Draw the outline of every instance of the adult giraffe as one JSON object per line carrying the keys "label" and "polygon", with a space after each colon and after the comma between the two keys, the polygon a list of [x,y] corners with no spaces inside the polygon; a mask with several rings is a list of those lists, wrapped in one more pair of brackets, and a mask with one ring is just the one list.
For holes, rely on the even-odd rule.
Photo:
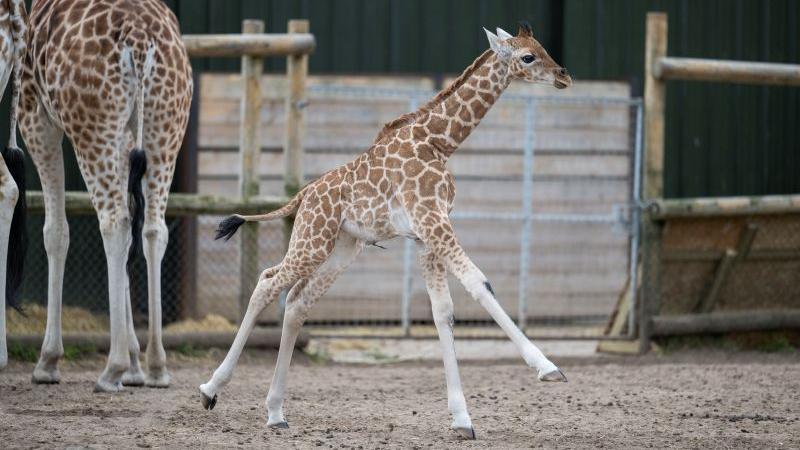
{"label": "adult giraffe", "polygon": [[[70,237],[64,207],[64,174],[61,142],[65,133],[72,143],[99,222],[107,262],[110,323],[110,348],[107,364],[95,386],[95,391],[118,391],[125,385],[169,386],[166,358],[161,339],[161,264],[168,238],[164,215],[175,162],[187,122],[192,91],[191,70],[175,17],[160,0],[34,0],[30,13],[28,48],[21,82],[20,128],[41,180],[45,206],[44,244],[48,257],[48,318],[41,353],[33,374],[34,383],[55,383],[61,379],[56,363],[63,353],[60,322],[64,265]],[[143,236],[147,265],[149,325],[145,376],[139,364],[139,346],[133,327],[126,263],[133,236],[134,245]],[[129,212],[129,190],[134,202]]]}
{"label": "adult giraffe", "polygon": [[443,353],[448,395],[448,405],[453,417],[452,428],[467,438],[474,439],[475,435],[460,382],[453,342],[453,308],[446,277],[448,270],[454,274],[478,303],[483,306],[516,345],[528,365],[537,369],[541,381],[567,381],[562,373],[515,325],[499,304],[487,279],[459,245],[449,218],[455,195],[454,180],[444,164],[477,125],[513,79],[546,84],[562,89],[571,85],[572,81],[566,70],[555,63],[542,46],[533,38],[530,25],[523,21],[516,38],[499,29],[497,35],[486,31],[491,48],[482,54],[448,87],[417,111],[402,116],[384,127],[369,150],[351,162],[327,173],[301,190],[287,205],[271,213],[259,216],[233,216],[220,223],[218,238],[229,238],[243,222],[279,219],[296,211],[294,226],[287,253],[281,263],[263,272],[253,293],[241,326],[227,356],[208,382],[200,386],[203,404],[208,409],[214,408],[219,390],[230,381],[237,360],[261,310],[276,298],[282,289],[292,287],[288,294],[280,347],[274,376],[266,401],[269,426],[287,427],[282,408],[287,373],[295,340],[310,308],[367,244],[400,236],[417,240],[421,264]]}
{"label": "adult giraffe", "polygon": [[7,365],[6,325],[5,310],[7,301],[9,306],[18,307],[18,290],[21,284],[24,255],[25,227],[24,154],[16,145],[16,112],[19,94],[21,64],[25,49],[26,26],[23,0],[0,0],[0,99],[13,72],[13,91],[11,104],[9,140],[8,147],[3,150],[0,160],[0,370]]}

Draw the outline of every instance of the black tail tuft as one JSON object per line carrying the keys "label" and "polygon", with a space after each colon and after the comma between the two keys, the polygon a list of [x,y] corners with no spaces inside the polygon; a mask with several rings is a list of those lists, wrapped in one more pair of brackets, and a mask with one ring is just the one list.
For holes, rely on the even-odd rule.
{"label": "black tail tuft", "polygon": [[238,215],[233,215],[220,222],[220,223],[216,232],[215,240],[218,240],[222,238],[226,241],[230,239],[236,232],[243,223],[245,223],[245,219]]}
{"label": "black tail tuft", "polygon": [[7,260],[6,295],[7,305],[21,312],[20,297],[23,278],[23,272],[27,243],[26,216],[26,200],[25,193],[26,189],[24,160],[25,156],[21,149],[14,147],[10,147],[2,150],[2,156],[17,186],[19,194],[14,211],[10,229]]}
{"label": "black tail tuft", "polygon": [[129,158],[130,164],[128,191],[131,196],[130,208],[132,237],[132,243],[129,251],[128,262],[128,271],[130,271],[131,266],[141,247],[142,231],[144,216],[145,201],[142,189],[142,179],[146,171],[147,165],[145,152],[141,149],[134,149],[130,154]]}

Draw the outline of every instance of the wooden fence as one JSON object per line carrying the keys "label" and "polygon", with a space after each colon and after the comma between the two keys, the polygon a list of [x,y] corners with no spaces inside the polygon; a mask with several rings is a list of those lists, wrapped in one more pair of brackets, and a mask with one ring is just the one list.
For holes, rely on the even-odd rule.
{"label": "wooden fence", "polygon": [[[800,276],[794,267],[787,269],[787,280],[781,280],[778,273],[763,272],[767,278],[753,283],[785,282],[784,298],[777,299],[784,313],[752,309],[735,312],[712,312],[716,300],[727,281],[733,266],[748,257],[760,256],[766,258],[800,261],[800,243],[788,236],[782,243],[766,243],[767,249],[751,250],[759,221],[768,216],[773,230],[795,229],[800,212],[800,198],[793,196],[674,200],[663,200],[664,133],[666,81],[671,80],[705,81],[773,85],[800,85],[800,65],[667,57],[667,15],[663,13],[648,13],[646,24],[644,122],[645,130],[644,197],[650,213],[643,215],[642,298],[638,313],[639,352],[647,352],[652,336],[692,333],[719,333],[729,331],[756,330],[797,326],[797,287]],[[662,277],[668,276],[663,266],[675,258],[695,261],[704,259],[714,261],[707,285],[698,302],[690,307],[687,314],[665,314],[670,308],[662,302],[662,296],[671,289],[690,282],[684,279],[671,277],[668,286],[662,285]],[[701,234],[698,226],[715,227],[714,238],[708,236],[701,252],[675,252],[682,247],[675,243],[682,236]],[[743,217],[733,228],[728,221],[711,224],[686,223],[686,219],[714,218]],[[719,244],[721,232],[720,224],[726,224],[732,237],[729,243]],[[779,227],[771,217],[781,217],[784,222]],[[671,229],[665,236],[665,227]],[[679,233],[680,227],[689,227]],[[695,270],[694,277],[702,272]],[[680,219],[685,222],[671,222]]]}

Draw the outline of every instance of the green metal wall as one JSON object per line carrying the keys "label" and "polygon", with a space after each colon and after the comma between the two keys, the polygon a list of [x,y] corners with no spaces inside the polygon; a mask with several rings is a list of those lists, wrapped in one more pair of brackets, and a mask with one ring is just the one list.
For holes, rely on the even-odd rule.
{"label": "green metal wall", "polygon": [[[751,195],[793,193],[800,191],[800,89],[682,82],[668,82],[665,181],[665,196],[673,197]],[[614,0],[566,0],[564,15],[564,57],[568,68],[580,78],[626,79],[633,82],[635,92],[641,93],[644,49],[644,25],[646,11],[666,11],[669,15],[668,55],[676,56],[800,63],[800,2],[793,0]]]}
{"label": "green metal wall", "polygon": [[[512,32],[517,20],[525,18],[532,21],[537,38],[579,79],[610,79],[630,81],[636,96],[642,93],[645,13],[652,10],[669,12],[669,55],[800,63],[799,1],[793,0],[555,0],[526,1],[512,0],[306,0],[298,1],[258,0],[176,0],[167,2],[179,16],[184,33],[237,32],[243,18],[263,18],[269,31],[284,32],[288,18],[308,18],[319,47],[311,59],[312,73],[450,73],[459,71],[487,46],[480,26],[502,26]],[[670,82],[668,86],[665,194],[669,197],[752,195],[800,192],[800,97],[798,88],[775,88],[698,83]],[[218,59],[194,61],[197,70],[238,70],[238,61]],[[283,70],[283,59],[271,59],[267,70]]]}
{"label": "green metal wall", "polygon": [[[167,4],[177,13],[184,33],[238,33],[243,18],[260,18],[266,21],[267,31],[284,32],[289,18],[308,18],[319,47],[309,62],[312,73],[414,73],[437,74],[458,72],[486,47],[481,27],[502,26],[512,32],[518,19],[529,19],[540,42],[579,79],[609,79],[631,81],[635,95],[641,95],[645,13],[651,9],[669,12],[669,55],[800,63],[800,2],[792,0],[350,0],[168,0]],[[672,82],[668,83],[665,191],[668,197],[800,193],[800,89]],[[238,71],[237,59],[193,59],[195,70]],[[79,189],[83,187],[72,153],[66,152],[67,189]],[[266,70],[281,71],[285,67],[283,58],[271,58]],[[0,108],[0,123],[6,123],[8,94]],[[0,126],[0,140],[8,132]]]}

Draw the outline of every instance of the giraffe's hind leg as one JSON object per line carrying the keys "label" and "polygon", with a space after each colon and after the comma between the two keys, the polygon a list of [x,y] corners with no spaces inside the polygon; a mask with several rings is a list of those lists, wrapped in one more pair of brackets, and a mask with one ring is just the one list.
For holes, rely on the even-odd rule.
{"label": "giraffe's hind leg", "polygon": [[[33,383],[59,383],[60,373],[57,366],[60,358],[63,354],[61,326],[62,292],[66,257],[69,244],[69,230],[65,214],[64,168],[61,144],[63,132],[50,122],[40,104],[38,107],[26,107],[20,109],[20,128],[27,145],[28,151],[34,162],[41,181],[45,207],[45,221],[43,229],[43,239],[48,261],[47,317],[45,333],[38,361],[33,372],[32,379]],[[27,101],[34,101],[32,86],[26,82],[23,86],[23,98]]]}
{"label": "giraffe's hind leg", "polygon": [[339,229],[341,209],[338,198],[338,191],[331,189],[323,194],[310,193],[303,201],[296,214],[293,230],[287,252],[276,274],[266,270],[262,275],[250,299],[246,313],[232,345],[224,360],[208,382],[200,386],[203,404],[208,410],[214,407],[218,391],[230,381],[234,368],[243,349],[246,341],[254,326],[256,318],[263,308],[276,299],[281,290],[293,285],[300,280],[308,278],[328,259],[335,246],[335,240],[339,233]]}
{"label": "giraffe's hind leg", "polygon": [[309,277],[298,282],[291,290],[287,296],[280,346],[274,374],[266,400],[266,404],[268,412],[268,426],[282,428],[289,427],[283,415],[283,406],[287,376],[293,351],[297,337],[303,324],[307,318],[309,311],[315,303],[330,287],[341,273],[351,264],[364,248],[364,243],[344,233],[338,237],[333,252],[326,262]]}
{"label": "giraffe's hind leg", "polygon": [[6,282],[7,258],[11,225],[13,217],[13,213],[19,193],[16,185],[2,157],[0,157],[0,369],[6,368],[7,362],[6,323],[5,310],[6,312]]}
{"label": "giraffe's hind leg", "polygon": [[291,286],[297,279],[289,271],[281,269],[276,273],[266,269],[259,277],[259,281],[249,301],[245,315],[238,330],[235,338],[224,360],[213,374],[211,379],[206,383],[200,386],[201,398],[203,405],[206,409],[213,409],[217,400],[217,395],[221,388],[228,384],[232,377],[234,370],[245,344],[255,325],[258,316],[264,308],[273,302],[284,288]]}
{"label": "giraffe's hind leg", "polygon": [[[162,309],[161,276],[162,264],[169,238],[165,217],[168,196],[177,158],[188,118],[188,109],[191,101],[192,89],[191,84],[178,84],[175,95],[158,97],[146,96],[144,100],[142,139],[142,145],[146,156],[147,166],[142,184],[145,200],[144,224],[142,230],[142,245],[147,268],[148,302],[148,335],[145,356],[146,377],[145,384],[149,387],[166,388],[170,383],[170,377],[166,365],[166,355],[162,340]],[[155,70],[153,85],[163,83]],[[169,115],[160,111],[170,110]],[[133,131],[135,137],[136,131],[134,123]]]}

